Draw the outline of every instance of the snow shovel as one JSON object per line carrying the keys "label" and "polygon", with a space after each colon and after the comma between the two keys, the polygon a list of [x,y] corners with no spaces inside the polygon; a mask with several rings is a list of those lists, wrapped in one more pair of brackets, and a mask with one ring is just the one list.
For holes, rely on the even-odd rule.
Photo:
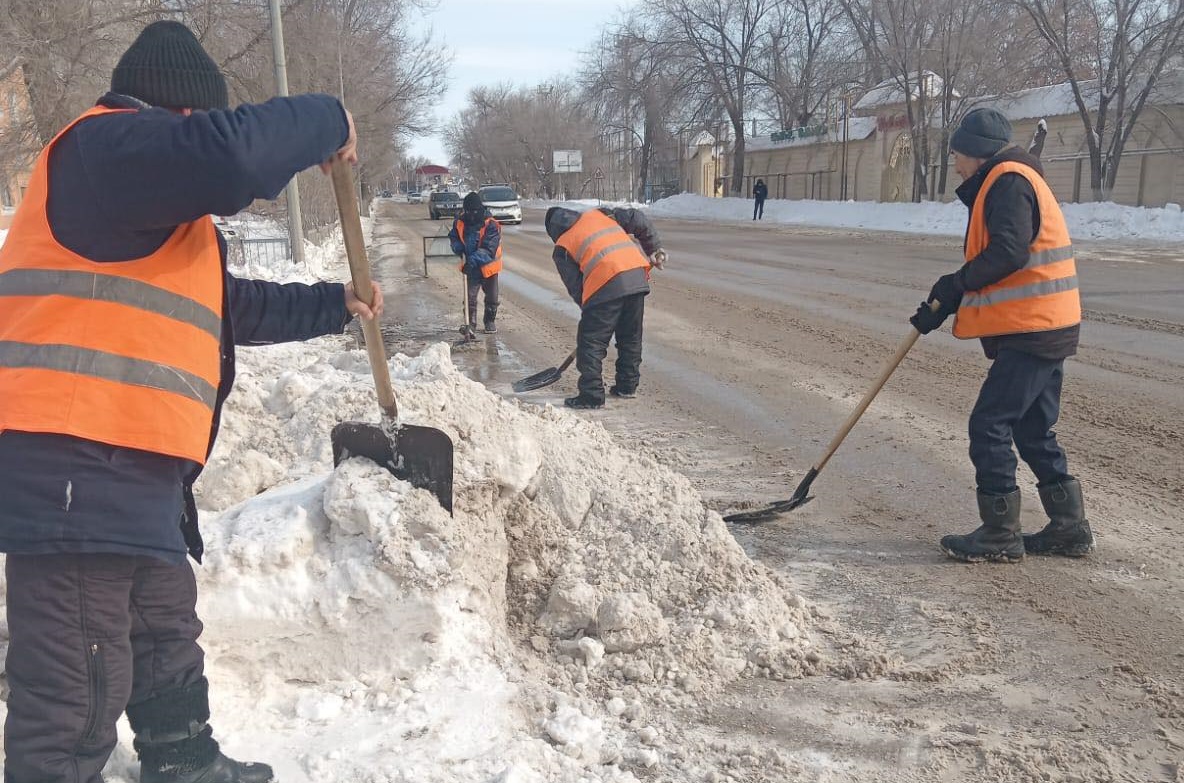
{"label": "snow shovel", "polygon": [[[395,395],[391,383],[385,350],[377,319],[362,320],[362,328],[382,416],[381,424],[351,421],[338,424],[331,431],[334,466],[353,456],[365,457],[388,469],[393,475],[435,495],[442,507],[452,514],[453,443],[443,431],[434,428],[400,423]],[[355,293],[365,301],[371,297],[372,286],[350,163],[336,159],[332,165],[332,180],[342,224],[343,235]]]}
{"label": "snow shovel", "polygon": [[572,363],[576,357],[576,352],[574,349],[567,357],[560,366],[550,368],[517,381],[512,384],[513,391],[517,393],[539,389],[550,385],[559,380],[563,373]]}
{"label": "snow shovel", "polygon": [[[894,354],[885,365],[880,374],[854,411],[849,416],[838,433],[830,443],[824,456],[811,467],[788,500],[777,501],[764,508],[726,515],[723,521],[742,523],[758,523],[770,520],[779,515],[796,509],[813,499],[809,493],[811,485],[890,377],[921,335],[915,328],[911,328],[909,333]],[[936,300],[930,303],[931,310],[936,311],[941,307]]]}

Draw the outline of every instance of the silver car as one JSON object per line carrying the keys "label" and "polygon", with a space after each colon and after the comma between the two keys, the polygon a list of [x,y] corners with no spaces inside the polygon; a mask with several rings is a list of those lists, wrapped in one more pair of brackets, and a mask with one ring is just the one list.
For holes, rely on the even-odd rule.
{"label": "silver car", "polygon": [[518,196],[511,187],[504,185],[491,185],[481,187],[478,192],[485,206],[489,211],[492,217],[500,223],[520,224],[522,220],[522,213]]}

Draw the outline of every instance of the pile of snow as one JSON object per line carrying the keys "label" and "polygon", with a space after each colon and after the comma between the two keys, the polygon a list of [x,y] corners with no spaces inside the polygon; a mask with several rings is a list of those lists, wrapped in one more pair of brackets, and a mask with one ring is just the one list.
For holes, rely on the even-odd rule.
{"label": "pile of snow", "polygon": [[0,228],[0,246],[3,245],[7,235],[8,231]]}
{"label": "pile of snow", "polygon": [[[968,209],[959,202],[889,203],[849,201],[845,202],[806,200],[767,200],[762,220],[773,223],[899,231],[913,233],[961,236],[965,230]],[[1178,240],[1184,238],[1184,213],[1176,203],[1160,208],[1130,207],[1108,203],[1062,204],[1071,236],[1076,239],[1123,239]],[[687,194],[681,194],[657,201],[649,207],[649,214],[658,217],[715,221],[752,221],[753,203],[750,199],[732,198],[716,198]]]}
{"label": "pile of snow", "polygon": [[624,451],[601,426],[564,411],[505,401],[459,373],[442,343],[413,359],[399,354],[389,363],[404,420],[445,430],[455,443],[456,515],[450,518],[432,498],[369,462],[352,460],[331,472],[329,429],[338,421],[377,418],[366,355],[333,339],[246,351],[236,390],[228,404],[217,451],[197,490],[205,515],[208,558],[199,575],[215,698],[229,737],[280,763],[284,779],[380,777],[408,781],[695,780],[722,766],[748,763],[787,778],[804,763],[776,750],[695,735],[684,718],[727,684],[743,677],[792,678],[826,670],[850,677],[881,672],[894,663],[876,655],[837,658],[824,643],[829,624],[782,578],[749,559],[687,481],[647,455]]}
{"label": "pile of snow", "polygon": [[609,208],[621,207],[646,208],[647,204],[626,200],[577,199],[561,200],[531,199],[522,201],[521,204],[524,208],[545,209],[555,206],[564,207],[578,211],[582,211],[592,208],[604,207]]}

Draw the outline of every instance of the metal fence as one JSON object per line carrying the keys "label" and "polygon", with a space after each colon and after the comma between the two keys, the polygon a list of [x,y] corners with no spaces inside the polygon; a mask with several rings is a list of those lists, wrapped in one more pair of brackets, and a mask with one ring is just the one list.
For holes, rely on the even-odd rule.
{"label": "metal fence", "polygon": [[289,240],[285,238],[245,238],[237,237],[227,237],[228,262],[232,265],[250,269],[255,267],[278,268],[280,263],[286,261],[291,262],[292,255]]}

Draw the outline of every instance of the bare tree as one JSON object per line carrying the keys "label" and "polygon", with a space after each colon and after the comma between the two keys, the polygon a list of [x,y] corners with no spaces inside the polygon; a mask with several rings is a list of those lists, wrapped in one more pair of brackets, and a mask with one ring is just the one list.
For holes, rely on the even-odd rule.
{"label": "bare tree", "polygon": [[776,115],[781,127],[806,126],[825,107],[830,89],[837,81],[843,81],[843,60],[847,60],[833,44],[844,20],[842,7],[837,0],[783,0],[774,6],[770,15],[766,43],[755,76],[769,88],[776,106]]}
{"label": "bare tree", "polygon": [[1085,142],[1090,156],[1091,186],[1094,201],[1110,200],[1125,146],[1156,85],[1172,57],[1178,57],[1184,41],[1184,0],[1015,0],[1032,21],[1068,83],[1085,132]]}
{"label": "bare tree", "polygon": [[703,89],[709,97],[709,101],[722,109],[730,124],[733,137],[731,191],[738,196],[744,189],[745,121],[749,98],[758,81],[753,74],[766,32],[765,20],[777,0],[656,0],[650,9],[674,45],[670,56],[691,60],[700,69]]}

